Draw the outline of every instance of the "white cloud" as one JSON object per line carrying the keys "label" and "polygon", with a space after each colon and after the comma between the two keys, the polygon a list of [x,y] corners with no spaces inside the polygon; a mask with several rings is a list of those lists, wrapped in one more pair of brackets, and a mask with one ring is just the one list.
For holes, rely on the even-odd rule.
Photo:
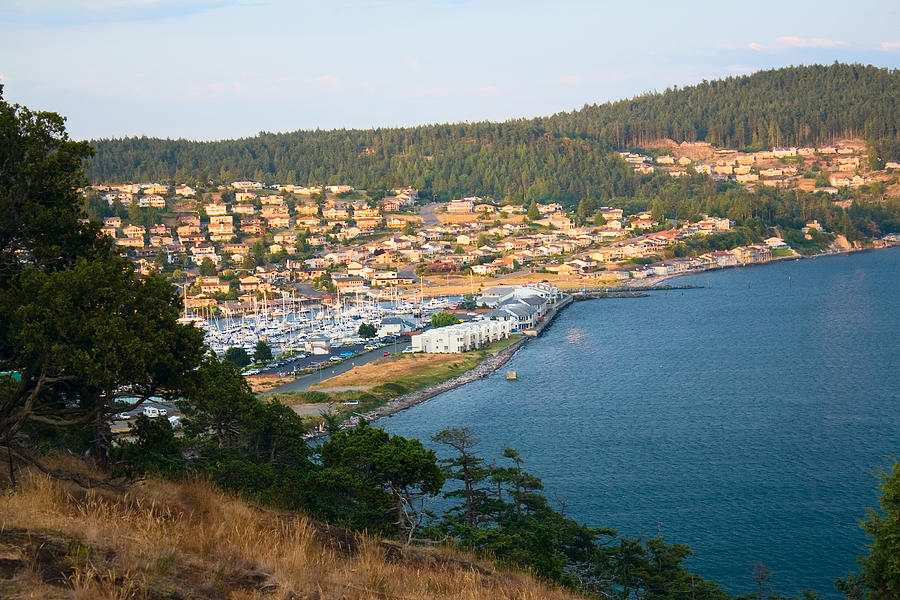
{"label": "white cloud", "polygon": [[895,52],[900,51],[900,42],[881,42],[880,46],[883,51],[890,52]]}
{"label": "white cloud", "polygon": [[406,63],[409,68],[413,71],[418,72],[423,72],[424,70],[423,66],[417,60],[411,59],[407,59]]}
{"label": "white cloud", "polygon": [[778,45],[796,48],[831,48],[846,47],[850,45],[846,41],[823,38],[802,38],[794,36],[782,36],[775,41]]}
{"label": "white cloud", "polygon": [[751,42],[748,46],[749,49],[755,51],[762,51],[764,47],[760,44],[756,42]]}
{"label": "white cloud", "polygon": [[477,90],[478,94],[484,96],[495,96],[499,93],[499,89],[492,85],[481,85]]}

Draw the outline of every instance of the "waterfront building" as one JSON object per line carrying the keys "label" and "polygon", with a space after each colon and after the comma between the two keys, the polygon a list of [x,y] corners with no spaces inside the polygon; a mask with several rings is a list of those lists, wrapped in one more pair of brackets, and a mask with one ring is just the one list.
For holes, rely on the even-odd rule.
{"label": "waterfront building", "polygon": [[413,352],[440,353],[459,353],[482,348],[496,341],[508,338],[511,330],[510,322],[498,320],[483,320],[463,323],[429,330],[421,334],[412,336],[411,340]]}

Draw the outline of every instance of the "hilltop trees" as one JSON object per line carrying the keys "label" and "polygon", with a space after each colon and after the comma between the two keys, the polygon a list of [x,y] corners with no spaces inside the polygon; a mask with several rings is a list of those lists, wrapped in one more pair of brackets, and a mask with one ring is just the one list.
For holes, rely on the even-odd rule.
{"label": "hilltop trees", "polygon": [[[872,142],[880,161],[900,159],[900,96],[897,92],[900,71],[859,65],[834,64],[783,68],[699,84],[539,118],[371,130],[303,131],[210,143],[142,138],[97,141],[98,154],[89,167],[93,181],[172,179],[178,172],[215,173],[235,179],[254,177],[257,172],[268,182],[285,181],[294,173],[304,173],[302,184],[315,185],[334,177],[371,191],[377,200],[397,181],[419,188],[422,197],[443,200],[477,193],[524,203],[558,201],[574,209],[583,197],[606,203],[610,198],[633,196],[645,178],[637,175],[613,151],[645,146],[666,137],[678,141],[706,141],[722,147],[760,149],[781,145],[820,145],[841,136],[861,136]],[[360,147],[373,148],[374,153],[359,155]]]}
{"label": "hilltop trees", "polygon": [[61,117],[8,104],[0,98],[0,370],[11,374],[0,376],[0,448],[13,480],[15,462],[36,462],[31,450],[44,441],[78,450],[90,446],[95,461],[105,466],[109,447],[108,416],[152,396],[171,396],[180,392],[186,375],[199,361],[202,351],[202,331],[176,323],[182,306],[174,289],[159,276],[137,277],[131,264],[117,254],[108,240],[100,237],[98,224],[83,222],[84,214],[77,188],[83,181],[81,162],[91,154],[88,146],[68,140]]}

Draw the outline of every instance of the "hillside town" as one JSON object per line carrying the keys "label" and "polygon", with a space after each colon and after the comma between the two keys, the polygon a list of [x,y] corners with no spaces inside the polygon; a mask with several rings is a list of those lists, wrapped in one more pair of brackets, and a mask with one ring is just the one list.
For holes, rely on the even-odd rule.
{"label": "hillside town", "polygon": [[[629,213],[621,208],[602,206],[585,219],[555,203],[511,204],[471,195],[444,203],[425,203],[413,187],[399,187],[377,196],[347,184],[322,186],[266,185],[257,181],[236,181],[200,189],[185,184],[135,183],[91,186],[83,192],[107,213],[101,230],[144,272],[159,271],[167,273],[183,294],[186,317],[200,321],[211,319],[270,319],[312,306],[339,311],[355,303],[353,318],[380,322],[452,306],[448,298],[484,300],[481,291],[501,282],[512,284],[547,282],[557,288],[579,290],[614,285],[644,284],[687,272],[762,263],[797,256],[797,250],[777,235],[754,243],[680,256],[678,250],[699,237],[727,233],[735,224],[730,218],[701,215],[699,219],[672,219],[652,210]],[[638,172],[661,170],[674,177],[703,172],[718,180],[732,179],[745,186],[798,186],[836,196],[834,202],[847,202],[838,195],[839,189],[869,183],[900,169],[900,164],[888,163],[882,172],[867,171],[861,149],[850,145],[821,148],[780,148],[747,154],[699,143],[683,143],[658,156],[621,152],[622,158]],[[465,334],[467,338],[491,340],[528,327],[529,311],[505,309],[515,323]],[[806,240],[827,240],[832,248],[850,249],[852,244],[833,235],[817,220],[810,220],[801,231]],[[306,337],[353,338],[352,322],[341,327],[333,315],[328,327],[322,324],[304,331]],[[251,347],[269,324],[260,322],[252,336],[211,338],[211,346],[220,353],[233,344]],[[422,336],[412,348],[418,351],[450,346],[447,336],[436,341]],[[314,344],[305,339],[299,349],[287,344],[280,351],[311,350]],[[375,312],[361,312],[365,302],[381,307]],[[896,236],[886,236],[875,244],[897,243]],[[496,309],[488,319],[507,321]],[[480,343],[453,341],[468,349]]]}
{"label": "hillside town", "polygon": [[887,161],[882,170],[870,168],[865,145],[858,140],[846,140],[838,144],[819,147],[784,146],[756,152],[740,152],[733,149],[717,148],[706,142],[680,142],[666,140],[660,143],[664,151],[654,157],[637,152],[619,152],[623,159],[630,164],[635,173],[652,173],[659,170],[673,177],[683,177],[692,172],[708,175],[718,181],[734,181],[751,189],[755,187],[794,188],[836,195],[843,188],[858,188],[883,178],[886,173],[900,170],[900,162]]}

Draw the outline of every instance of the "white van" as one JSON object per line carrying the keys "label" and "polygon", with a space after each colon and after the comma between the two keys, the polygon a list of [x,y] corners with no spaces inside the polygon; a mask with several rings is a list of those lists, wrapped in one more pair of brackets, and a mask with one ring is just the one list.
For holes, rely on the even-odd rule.
{"label": "white van", "polygon": [[142,414],[149,418],[154,418],[160,416],[160,410],[155,407],[147,406],[143,408]]}

